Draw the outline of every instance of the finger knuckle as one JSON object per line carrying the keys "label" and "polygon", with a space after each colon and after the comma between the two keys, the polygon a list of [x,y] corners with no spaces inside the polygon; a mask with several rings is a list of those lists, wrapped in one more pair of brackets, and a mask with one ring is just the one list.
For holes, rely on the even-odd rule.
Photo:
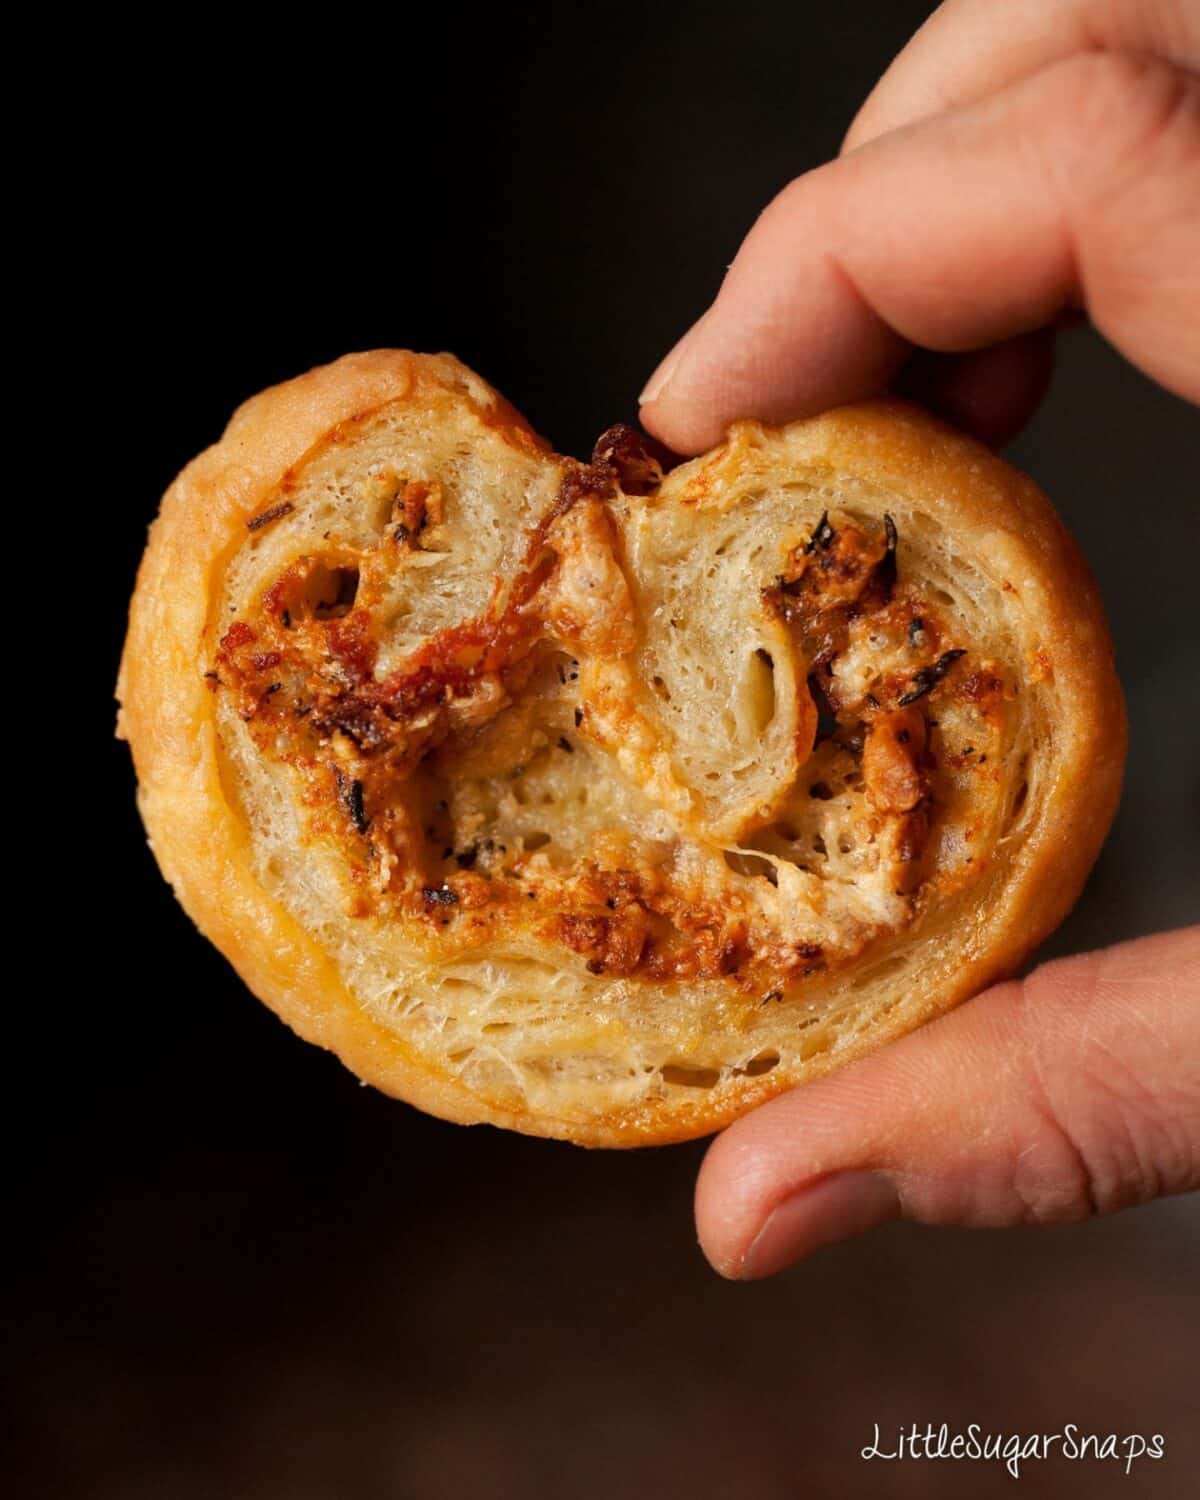
{"label": "finger knuckle", "polygon": [[1079,53],[1049,68],[1041,83],[1050,92],[1064,128],[1055,135],[1054,148],[1065,157],[1075,181],[1087,182],[1099,171],[1106,177],[1140,171],[1164,150],[1194,150],[1200,142],[1200,84],[1183,70],[1151,55],[1115,50]]}
{"label": "finger knuckle", "polygon": [[1112,1212],[1196,1182],[1200,1167],[1196,1157],[1199,1102],[1182,1087],[1171,1087],[1160,1074],[1145,1077],[1112,1046],[1087,1039],[1088,1007],[1097,1003],[1102,980],[1099,969],[1080,988],[1071,1006],[1075,1035],[1064,1034],[1060,1020],[1043,1024],[1041,1015],[1061,1017],[1064,1010],[1049,999],[1058,983],[1054,964],[1035,971],[1023,983],[1023,999],[1027,1008],[1032,1102],[1046,1128],[1057,1173],[1048,1174],[1049,1184],[1026,1198],[1032,1219],[1065,1218]]}

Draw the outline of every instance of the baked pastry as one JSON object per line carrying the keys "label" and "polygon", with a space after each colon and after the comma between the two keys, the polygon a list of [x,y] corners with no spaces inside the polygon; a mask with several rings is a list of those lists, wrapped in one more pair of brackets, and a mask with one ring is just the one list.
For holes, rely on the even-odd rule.
{"label": "baked pastry", "polygon": [[1115,810],[1126,742],[1123,703],[1096,589],[1074,545],[1036,486],[993,455],[910,405],[878,400],[779,428],[738,422],[718,449],[667,472],[631,428],[611,429],[587,464],[556,455],[494,391],[454,359],[387,351],[350,356],[255,397],[167,492],[140,570],[118,689],[152,848],[184,907],[257,993],[303,1036],[335,1051],[362,1079],[443,1117],[604,1145],[662,1143],[709,1132],[761,1100],[876,1048],[1014,970],[1075,901]]}

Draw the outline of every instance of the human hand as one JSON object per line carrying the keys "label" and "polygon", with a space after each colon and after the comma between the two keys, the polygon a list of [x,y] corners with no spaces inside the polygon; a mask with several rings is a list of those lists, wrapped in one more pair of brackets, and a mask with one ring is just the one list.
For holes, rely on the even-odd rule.
{"label": "human hand", "polygon": [[[948,0],[889,68],[852,125],[839,159],[791,183],[763,213],[742,246],[713,305],[661,364],[643,394],[642,423],[677,452],[694,453],[718,441],[732,418],[783,421],[877,392],[895,381],[989,442],[1017,431],[1046,389],[1055,323],[1081,311],[1136,365],[1176,394],[1200,402],[1200,4],[1190,0]],[[765,1105],[728,1129],[709,1150],[696,1191],[700,1243],[718,1271],[750,1279],[772,1274],[817,1248],[899,1215],[930,1224],[1002,1225],[1073,1220],[1200,1185],[1200,926],[1041,966],[1024,980],[1007,983],[862,1062]]]}

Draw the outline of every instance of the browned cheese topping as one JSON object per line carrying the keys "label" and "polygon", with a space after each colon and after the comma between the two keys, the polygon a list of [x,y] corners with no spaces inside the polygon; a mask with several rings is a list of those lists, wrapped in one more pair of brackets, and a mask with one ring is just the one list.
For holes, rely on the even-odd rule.
{"label": "browned cheese topping", "polygon": [[[592,463],[569,468],[552,509],[527,534],[518,568],[494,581],[486,609],[432,636],[398,664],[381,669],[380,601],[400,555],[435,546],[448,504],[432,475],[377,475],[386,521],[372,547],[304,556],[287,567],[222,634],[207,676],[214,691],[230,695],[261,756],[290,766],[301,778],[311,838],[334,842],[349,874],[352,913],[360,919],[405,923],[425,943],[485,943],[490,935],[522,928],[578,958],[588,973],[653,980],[726,977],[732,995],[757,1004],[860,951],[873,934],[867,917],[843,947],[781,913],[787,892],[768,859],[785,861],[816,887],[848,844],[870,840],[894,927],[963,877],[972,860],[970,818],[962,811],[989,777],[1010,691],[1001,672],[955,636],[937,599],[924,598],[897,568],[897,529],[889,515],[872,522],[825,515],[776,576],[745,583],[788,633],[812,698],[811,734],[788,805],[746,834],[741,853],[715,853],[725,882],[712,878],[713,852],[694,857],[695,836],[641,838],[617,816],[568,859],[528,836],[507,843],[496,832],[497,793],[473,802],[461,793],[464,781],[497,787],[516,804],[535,761],[610,756],[611,715],[585,694],[587,661],[632,662],[639,630],[611,507],[614,494],[653,497],[663,471],[630,429],[614,429],[599,441]],[[627,754],[652,753],[653,719],[629,709],[618,738]],[[292,504],[283,498],[248,521],[252,530],[285,523]],[[830,817],[853,801],[853,827],[844,836]],[[752,894],[769,876],[771,907]]]}

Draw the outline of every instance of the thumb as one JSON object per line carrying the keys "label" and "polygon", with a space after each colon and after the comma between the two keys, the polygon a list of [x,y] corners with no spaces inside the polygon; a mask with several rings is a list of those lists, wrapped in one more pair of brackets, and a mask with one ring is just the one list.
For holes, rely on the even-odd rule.
{"label": "thumb", "polygon": [[1074,1220],[1200,1186],[1200,926],[1045,965],[1022,981],[999,985],[962,1008],[850,1068],[776,1099],[731,1126],[709,1149],[697,1186],[696,1213],[701,1245],[712,1264],[726,1276],[754,1279],[779,1271],[815,1249],[900,1215],[923,1223],[985,1227]]}

